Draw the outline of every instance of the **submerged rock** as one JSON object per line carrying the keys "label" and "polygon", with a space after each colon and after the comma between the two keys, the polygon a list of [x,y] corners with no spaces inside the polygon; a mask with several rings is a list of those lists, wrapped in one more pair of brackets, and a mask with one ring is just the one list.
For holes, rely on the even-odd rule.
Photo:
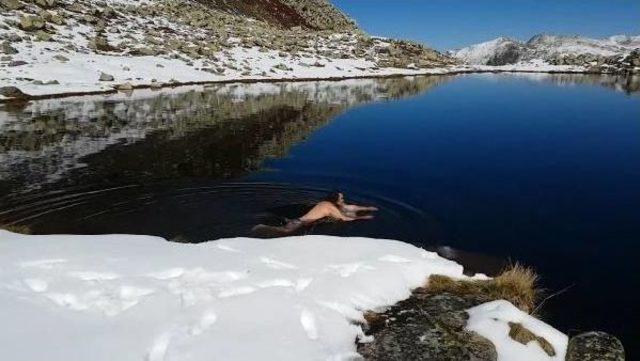
{"label": "submerged rock", "polygon": [[569,341],[566,358],[566,361],[625,361],[625,356],[624,348],[620,340],[613,336],[603,332],[588,332],[572,337]]}

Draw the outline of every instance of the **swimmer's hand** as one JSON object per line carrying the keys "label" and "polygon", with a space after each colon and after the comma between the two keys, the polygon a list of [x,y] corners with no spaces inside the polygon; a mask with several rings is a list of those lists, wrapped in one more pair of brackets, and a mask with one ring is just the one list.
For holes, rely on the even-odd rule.
{"label": "swimmer's hand", "polygon": [[367,206],[349,205],[345,205],[342,207],[345,211],[352,212],[358,212],[365,211],[363,212],[370,211],[378,211],[378,208],[373,206]]}

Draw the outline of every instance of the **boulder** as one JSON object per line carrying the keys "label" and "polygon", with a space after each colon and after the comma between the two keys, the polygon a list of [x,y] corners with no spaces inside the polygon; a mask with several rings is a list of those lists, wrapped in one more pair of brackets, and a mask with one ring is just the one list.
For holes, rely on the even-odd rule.
{"label": "boulder", "polygon": [[468,316],[465,310],[477,304],[477,300],[467,299],[446,293],[437,295],[419,295],[400,302],[382,314],[364,315],[368,322],[365,328],[366,335],[373,336],[373,341],[358,344],[358,351],[366,360],[381,361],[429,360],[437,361],[460,360],[491,361],[497,361],[497,352],[494,345],[487,339],[475,333],[464,329]]}
{"label": "boulder", "polygon": [[14,86],[2,86],[4,87],[0,87],[0,95],[10,98],[17,98],[19,99],[28,97],[28,95],[24,93],[18,88]]}
{"label": "boulder", "polygon": [[6,41],[0,45],[0,53],[7,54],[17,54],[18,52],[18,50],[11,46],[10,42]]}
{"label": "boulder", "polygon": [[11,11],[20,10],[24,8],[25,4],[18,0],[0,0],[0,7],[4,8]]}
{"label": "boulder", "polygon": [[99,81],[114,81],[114,76],[111,75],[106,73],[102,72],[99,78]]}
{"label": "boulder", "polygon": [[118,51],[119,49],[118,48],[111,45],[109,43],[106,37],[101,35],[97,35],[92,41],[90,45],[99,51],[109,52],[114,51]]}
{"label": "boulder", "polygon": [[52,35],[42,30],[38,30],[35,34],[36,39],[34,40],[39,41],[45,41],[43,42],[51,41],[52,39]]}
{"label": "boulder", "polygon": [[32,2],[41,7],[46,9],[55,7],[59,4],[57,4],[57,0],[32,0]]}
{"label": "boulder", "polygon": [[115,88],[116,90],[121,91],[127,92],[128,91],[133,91],[133,89],[134,89],[132,84],[128,82],[125,83],[116,85]]}
{"label": "boulder", "polygon": [[566,361],[625,361],[625,354],[623,346],[620,340],[613,336],[603,332],[588,332],[574,336],[569,340],[566,357]]}
{"label": "boulder", "polygon": [[19,20],[19,25],[21,29],[27,31],[31,31],[40,30],[44,28],[46,23],[42,17],[38,16],[27,15],[25,16],[21,16]]}
{"label": "boulder", "polygon": [[57,60],[61,62],[66,62],[70,60],[66,57],[62,55],[58,55],[60,54],[53,56],[53,59]]}
{"label": "boulder", "polygon": [[11,67],[15,67],[24,65],[28,64],[28,62],[20,60],[15,60],[17,61],[13,61],[9,62],[8,66]]}

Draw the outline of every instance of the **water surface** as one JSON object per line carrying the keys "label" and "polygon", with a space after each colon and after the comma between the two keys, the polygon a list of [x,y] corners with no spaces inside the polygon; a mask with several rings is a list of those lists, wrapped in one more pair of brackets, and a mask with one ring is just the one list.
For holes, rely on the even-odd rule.
{"label": "water surface", "polygon": [[221,237],[248,236],[252,225],[296,216],[331,189],[341,189],[354,201],[378,205],[382,210],[375,221],[345,224],[323,223],[303,233],[364,236],[399,239],[421,246],[462,254],[478,268],[510,258],[536,267],[550,293],[569,287],[567,291],[545,302],[542,316],[567,333],[598,329],[616,333],[634,355],[638,330],[628,321],[638,317],[636,291],[630,288],[640,280],[634,254],[640,234],[640,99],[637,79],[578,75],[470,75],[460,76],[263,84],[236,84],[136,92],[132,96],[80,97],[0,106],[0,224],[27,225],[34,233],[135,233],[159,235],[178,241],[204,241]]}

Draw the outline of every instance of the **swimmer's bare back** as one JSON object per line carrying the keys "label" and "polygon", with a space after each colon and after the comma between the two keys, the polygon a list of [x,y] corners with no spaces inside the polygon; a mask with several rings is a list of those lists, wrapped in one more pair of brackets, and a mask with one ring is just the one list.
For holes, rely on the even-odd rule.
{"label": "swimmer's bare back", "polygon": [[349,221],[373,219],[373,215],[358,215],[357,213],[362,211],[369,212],[379,210],[375,207],[371,207],[345,204],[343,194],[338,192],[334,194],[330,194],[327,198],[331,200],[325,200],[318,203],[310,210],[298,219],[289,220],[284,226],[270,226],[261,224],[253,227],[252,231],[269,231],[281,234],[290,234],[305,226],[310,225],[320,220],[328,218],[340,221]]}

